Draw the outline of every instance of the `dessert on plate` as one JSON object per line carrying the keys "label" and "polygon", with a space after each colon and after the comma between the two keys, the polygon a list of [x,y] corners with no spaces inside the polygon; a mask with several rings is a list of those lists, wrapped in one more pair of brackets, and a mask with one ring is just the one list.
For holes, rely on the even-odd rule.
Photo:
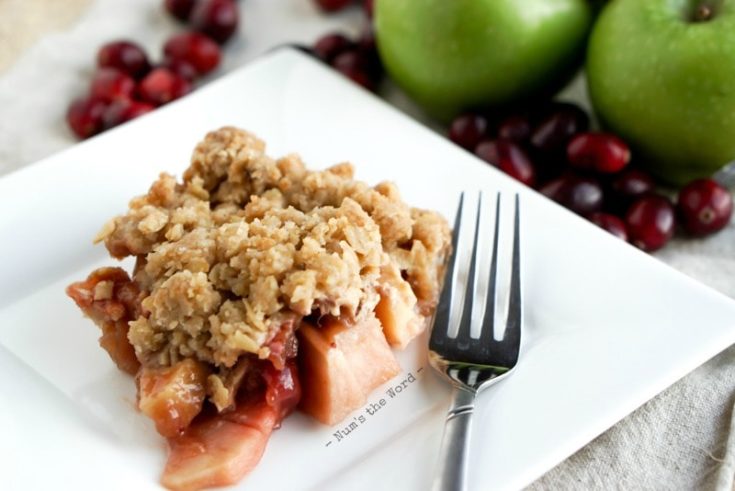
{"label": "dessert on plate", "polygon": [[131,200],[128,212],[108,222],[94,240],[104,243],[113,258],[135,257],[135,266],[130,273],[118,267],[101,268],[66,289],[69,296],[101,328],[100,344],[120,369],[136,377],[139,409],[154,421],[157,431],[168,440],[170,451],[161,482],[170,489],[185,490],[234,484],[253,469],[263,454],[269,435],[296,408],[331,426],[364,404],[371,391],[401,371],[391,347],[402,349],[429,324],[440,292],[444,261],[451,243],[448,222],[435,212],[408,207],[390,182],[371,187],[353,178],[353,166],[343,163],[322,171],[309,171],[296,154],[277,159],[266,156],[264,142],[246,131],[228,127],[209,133],[196,147],[182,181],[163,173],[146,194]]}

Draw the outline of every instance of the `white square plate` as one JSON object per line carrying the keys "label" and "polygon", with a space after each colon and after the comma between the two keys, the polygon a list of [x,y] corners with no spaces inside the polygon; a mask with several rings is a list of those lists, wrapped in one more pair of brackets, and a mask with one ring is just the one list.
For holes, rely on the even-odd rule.
{"label": "white square plate", "polygon": [[[146,189],[161,170],[181,174],[192,150],[207,131],[230,124],[254,131],[268,142],[271,156],[298,151],[311,167],[324,167],[348,159],[357,165],[357,177],[372,183],[387,179],[397,182],[407,202],[452,216],[461,189],[520,192],[523,208],[524,347],[516,373],[481,395],[473,435],[471,489],[514,489],[527,484],[692,369],[735,341],[735,303],[607,234],[520,185],[298,52],[282,49],[150,115],[0,179],[0,255],[4,262],[0,293],[0,440],[4,482],[15,488],[53,489],[60,484],[112,489],[157,489],[166,449],[149,420],[135,411],[134,381],[117,371],[97,343],[98,331],[64,295],[64,287],[100,265],[111,263],[102,247],[93,247],[90,240],[107,218],[125,211],[128,200]],[[370,403],[335,428],[324,427],[296,413],[273,436],[260,466],[239,486],[243,489],[373,489],[384,484],[393,489],[428,489],[449,391],[425,365],[425,340],[419,340],[399,356],[405,373],[372,394]]]}

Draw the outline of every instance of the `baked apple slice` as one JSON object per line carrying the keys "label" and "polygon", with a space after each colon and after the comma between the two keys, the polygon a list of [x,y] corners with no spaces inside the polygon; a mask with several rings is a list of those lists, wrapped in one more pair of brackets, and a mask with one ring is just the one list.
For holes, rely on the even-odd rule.
{"label": "baked apple slice", "polygon": [[278,408],[268,405],[263,398],[257,402],[244,403],[229,413],[207,417],[200,421],[196,421],[180,436],[169,439],[170,453],[161,481],[163,485],[172,490],[183,491],[230,485],[239,481],[255,467],[261,458],[271,433],[278,422]]}
{"label": "baked apple slice", "polygon": [[202,413],[181,435],[169,439],[170,453],[161,481],[164,486],[175,491],[186,491],[235,484],[254,469],[260,460],[272,431],[280,426],[281,421],[291,412],[298,403],[301,393],[297,369],[294,361],[288,361],[282,370],[274,369],[270,362],[264,363],[261,372],[265,386],[263,390],[247,394],[237,405],[233,411],[218,414],[213,410],[206,414]]}
{"label": "baked apple slice", "polygon": [[137,286],[122,268],[105,267],[93,271],[86,280],[74,283],[68,286],[66,290],[67,295],[72,298],[77,305],[103,332],[99,340],[100,346],[105,349],[118,368],[134,376],[140,365],[133,348],[128,339],[128,321],[138,318],[140,310],[140,292]]}
{"label": "baked apple slice", "polygon": [[162,436],[169,437],[180,435],[201,411],[206,395],[205,383],[210,370],[204,363],[191,359],[185,359],[170,367],[155,368],[141,367],[136,380],[138,388],[138,406],[140,410],[154,421],[157,430]]}
{"label": "baked apple slice", "polygon": [[351,412],[365,404],[368,396],[374,389],[399,373],[400,367],[384,336],[379,322],[373,315],[351,326],[340,319],[329,317],[324,319],[320,328],[303,322],[299,331],[299,357],[302,392],[300,408],[305,412],[324,424],[331,425],[336,424]]}
{"label": "baked apple slice", "polygon": [[403,350],[410,342],[425,329],[426,323],[417,310],[417,298],[408,282],[403,279],[396,265],[389,265],[384,267],[381,273],[380,300],[375,309],[375,313],[383,328],[383,332],[389,344]]}

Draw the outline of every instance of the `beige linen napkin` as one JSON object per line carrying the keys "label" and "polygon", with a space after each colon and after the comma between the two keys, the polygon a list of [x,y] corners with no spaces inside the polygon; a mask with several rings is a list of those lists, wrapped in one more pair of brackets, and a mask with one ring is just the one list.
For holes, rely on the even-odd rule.
{"label": "beige linen napkin", "polygon": [[0,5],[0,75],[4,72],[13,62],[41,36],[66,27],[78,18],[84,11],[91,0],[1,0]]}
{"label": "beige linen napkin", "polygon": [[728,439],[726,443],[726,451],[721,463],[717,478],[716,489],[727,490],[735,489],[735,484],[734,480],[735,472],[735,406],[730,408],[730,410],[732,415]]}

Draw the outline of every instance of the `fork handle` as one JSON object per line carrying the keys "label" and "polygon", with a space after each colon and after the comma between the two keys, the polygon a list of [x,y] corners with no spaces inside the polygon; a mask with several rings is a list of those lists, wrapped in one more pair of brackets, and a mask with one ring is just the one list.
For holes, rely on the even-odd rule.
{"label": "fork handle", "polygon": [[455,386],[453,390],[452,402],[448,411],[440,448],[438,467],[432,486],[432,491],[465,491],[467,487],[467,456],[469,452],[470,432],[472,418],[474,410],[475,393]]}

